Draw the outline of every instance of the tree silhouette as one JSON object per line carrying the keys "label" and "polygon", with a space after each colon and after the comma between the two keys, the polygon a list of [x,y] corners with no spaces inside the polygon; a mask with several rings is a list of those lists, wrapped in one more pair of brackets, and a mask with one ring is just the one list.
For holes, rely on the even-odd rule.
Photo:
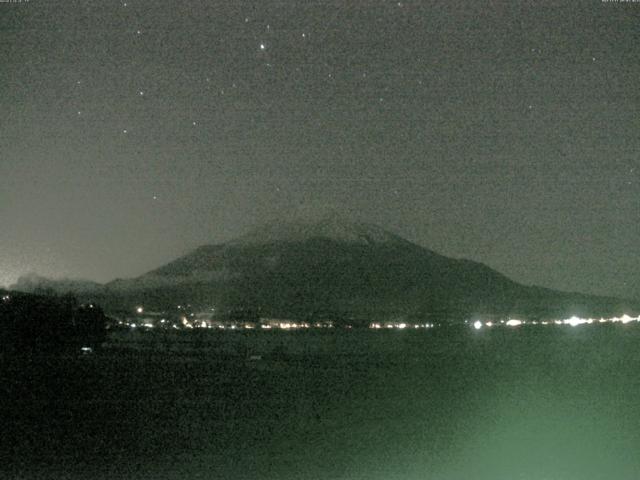
{"label": "tree silhouette", "polygon": [[5,350],[13,353],[77,351],[82,347],[98,348],[106,339],[106,318],[102,310],[94,304],[79,306],[77,300],[71,295],[56,297],[17,293],[4,292],[0,304],[0,340]]}

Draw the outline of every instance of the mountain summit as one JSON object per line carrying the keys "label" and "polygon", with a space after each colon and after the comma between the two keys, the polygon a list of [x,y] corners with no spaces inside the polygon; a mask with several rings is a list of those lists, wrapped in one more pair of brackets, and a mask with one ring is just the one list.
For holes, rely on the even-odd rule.
{"label": "mountain summit", "polygon": [[407,242],[401,238],[375,225],[365,223],[348,221],[348,220],[335,214],[330,214],[318,219],[298,218],[293,220],[277,221],[262,226],[228,243],[232,245],[253,245],[288,242],[299,242],[322,238],[338,242],[343,242],[367,244]]}

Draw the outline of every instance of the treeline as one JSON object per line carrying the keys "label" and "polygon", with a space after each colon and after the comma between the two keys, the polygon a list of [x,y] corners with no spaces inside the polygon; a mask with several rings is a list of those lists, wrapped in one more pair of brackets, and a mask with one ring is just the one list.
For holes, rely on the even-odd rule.
{"label": "treeline", "polygon": [[95,304],[80,305],[73,296],[49,296],[0,291],[0,341],[3,353],[16,354],[34,352],[48,352],[79,351],[83,347],[97,349],[106,339],[106,318],[102,310]]}

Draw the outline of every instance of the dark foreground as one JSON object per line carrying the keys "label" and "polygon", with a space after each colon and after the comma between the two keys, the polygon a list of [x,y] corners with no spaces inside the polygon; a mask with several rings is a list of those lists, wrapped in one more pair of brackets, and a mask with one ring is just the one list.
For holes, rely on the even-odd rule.
{"label": "dark foreground", "polygon": [[[89,356],[3,359],[0,375],[1,403],[0,478],[27,479],[420,479],[539,480],[638,479],[640,464],[640,325],[616,325],[479,331],[305,332],[228,332],[182,337],[180,343],[152,334],[114,338],[104,352]],[[262,355],[262,359],[246,360],[250,355]]]}

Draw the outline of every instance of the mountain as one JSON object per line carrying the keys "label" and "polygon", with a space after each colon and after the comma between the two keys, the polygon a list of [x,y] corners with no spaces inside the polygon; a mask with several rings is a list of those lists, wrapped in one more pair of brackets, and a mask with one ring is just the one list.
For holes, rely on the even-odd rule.
{"label": "mountain", "polygon": [[89,293],[97,291],[103,288],[101,284],[87,280],[67,279],[51,279],[32,273],[19,277],[15,284],[8,287],[12,290],[29,293],[34,293],[63,295],[68,293],[79,294]]}
{"label": "mountain", "polygon": [[550,318],[575,315],[590,316],[619,314],[638,310],[638,306],[620,299],[562,292],[518,283],[482,264],[468,260],[449,258],[410,242],[375,225],[348,221],[334,215],[316,220],[279,221],[263,226],[227,243],[203,246],[186,255],[137,278],[116,281],[79,293],[110,308],[130,308],[141,303],[148,309],[168,309],[183,304],[224,313],[241,312],[251,315],[291,318],[344,320],[349,322],[391,318],[413,320],[437,319],[454,321],[480,315]]}

